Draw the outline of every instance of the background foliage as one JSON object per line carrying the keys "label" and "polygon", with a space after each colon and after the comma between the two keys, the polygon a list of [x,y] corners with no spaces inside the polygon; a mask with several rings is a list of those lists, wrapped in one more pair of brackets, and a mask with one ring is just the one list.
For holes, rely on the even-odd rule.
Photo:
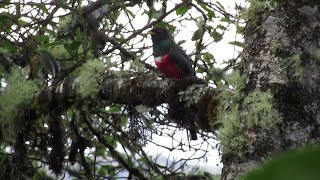
{"label": "background foliage", "polygon": [[[243,46],[236,34],[225,36],[228,30],[236,28],[240,34],[244,24],[240,19],[242,9],[239,5],[229,13],[222,1],[153,1],[147,0],[123,1],[73,1],[18,1],[8,0],[0,2],[0,108],[1,134],[0,175],[4,177],[20,174],[21,178],[32,177],[37,180],[56,176],[95,179],[102,178],[119,177],[144,179],[148,177],[169,178],[175,176],[184,177],[189,173],[213,179],[210,174],[192,169],[186,170],[187,163],[205,159],[207,152],[220,148],[215,144],[217,122],[208,114],[212,127],[198,122],[200,139],[195,142],[189,142],[183,122],[174,121],[167,115],[173,112],[167,103],[148,102],[148,98],[139,103],[132,103],[134,99],[142,98],[138,92],[124,102],[115,96],[122,93],[116,89],[111,89],[114,97],[105,97],[105,84],[115,82],[120,87],[130,79],[135,83],[141,83],[144,88],[152,87],[157,78],[159,92],[167,88],[170,80],[160,81],[162,76],[153,66],[150,37],[147,36],[147,31],[154,26],[166,27],[174,36],[178,44],[185,48],[194,61],[194,67],[199,77],[210,87],[209,91],[222,90],[226,93],[233,93],[236,87],[231,84],[234,79],[228,80],[225,76],[226,71],[237,64],[237,53]],[[229,42],[229,47],[234,48],[230,59],[223,59],[222,68],[217,68],[215,53],[220,42]],[[173,150],[190,151],[190,156],[174,160],[169,158]],[[149,156],[147,145],[164,149],[168,154],[156,156]],[[201,99],[194,93],[188,96],[183,96],[189,109],[193,109],[192,102]],[[60,70],[56,69],[51,62],[53,58],[60,64]],[[159,141],[161,137],[167,137],[166,141]],[[194,88],[191,92],[201,92]],[[208,102],[213,98],[208,95]],[[226,98],[225,103],[230,101]]]}

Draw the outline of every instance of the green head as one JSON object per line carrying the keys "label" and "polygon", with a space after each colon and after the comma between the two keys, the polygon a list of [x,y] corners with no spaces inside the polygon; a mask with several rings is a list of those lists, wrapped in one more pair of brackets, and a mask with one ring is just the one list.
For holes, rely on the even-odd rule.
{"label": "green head", "polygon": [[174,40],[171,37],[168,31],[169,30],[167,30],[163,28],[153,28],[152,30],[147,33],[151,35],[152,43],[153,41],[153,46],[154,56],[160,56],[165,54],[169,52],[170,48],[171,48],[176,45],[175,44]]}

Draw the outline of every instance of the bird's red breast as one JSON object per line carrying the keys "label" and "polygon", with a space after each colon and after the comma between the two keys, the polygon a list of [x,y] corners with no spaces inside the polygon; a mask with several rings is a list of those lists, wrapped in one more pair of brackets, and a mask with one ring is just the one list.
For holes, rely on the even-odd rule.
{"label": "bird's red breast", "polygon": [[158,69],[168,78],[176,78],[180,79],[181,77],[179,72],[176,66],[171,62],[169,54],[165,54],[164,56],[156,57],[155,58],[155,63]]}

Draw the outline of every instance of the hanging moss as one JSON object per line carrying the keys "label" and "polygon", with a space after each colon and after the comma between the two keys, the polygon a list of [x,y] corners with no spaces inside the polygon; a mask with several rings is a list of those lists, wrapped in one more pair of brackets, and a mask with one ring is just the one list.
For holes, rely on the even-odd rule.
{"label": "hanging moss", "polygon": [[226,76],[226,82],[229,86],[224,87],[223,91],[220,94],[218,98],[220,103],[218,110],[218,121],[223,124],[219,130],[219,136],[223,148],[223,152],[227,154],[235,154],[240,157],[244,144],[244,139],[242,135],[240,124],[239,115],[239,107],[238,102],[242,99],[243,95],[242,91],[244,87],[244,79],[237,70]]}
{"label": "hanging moss", "polygon": [[82,98],[91,97],[92,97],[96,96],[100,88],[100,86],[101,78],[100,80],[101,75],[105,69],[104,65],[101,61],[97,60],[93,60],[88,62],[81,67],[78,71],[79,75],[75,82],[78,87],[79,87],[78,91]]}
{"label": "hanging moss", "polygon": [[261,16],[259,14],[273,10],[281,4],[282,4],[287,0],[250,0],[250,5],[248,9],[241,14],[243,15],[241,15],[243,19],[250,20],[248,23],[249,25],[258,26],[259,24],[259,19]]}
{"label": "hanging moss", "polygon": [[26,108],[29,107],[32,102],[33,97],[38,88],[36,84],[33,81],[27,80],[26,75],[22,70],[14,69],[10,74],[7,83],[7,85],[2,93],[0,97],[0,123],[3,139],[10,140],[14,138],[18,131],[21,131],[24,127],[25,123],[23,117]]}
{"label": "hanging moss", "polygon": [[245,113],[241,115],[244,119],[248,128],[253,128],[258,127],[263,129],[264,130],[268,130],[275,129],[276,125],[279,121],[279,117],[277,113],[273,108],[273,97],[270,91],[264,92],[262,92],[258,90],[256,90],[248,95],[244,100],[242,106],[246,108]]}
{"label": "hanging moss", "polygon": [[[238,72],[235,72],[229,76],[227,82],[230,83],[231,88],[223,90],[219,97],[220,103],[218,119],[222,124],[221,128],[219,130],[219,136],[222,146],[224,154],[232,154],[240,158],[243,157],[244,154],[254,152],[257,139],[256,135],[260,130],[259,134],[267,136],[269,133],[274,131],[280,119],[279,115],[273,106],[273,97],[270,91],[264,92],[257,90],[253,91],[246,96],[243,95],[244,79]],[[258,137],[262,139],[267,139],[267,137]],[[239,108],[241,103],[241,109]]]}
{"label": "hanging moss", "polygon": [[242,156],[242,151],[244,147],[245,143],[245,140],[242,134],[242,130],[240,126],[238,105],[237,104],[233,105],[233,106],[229,112],[220,112],[218,117],[222,122],[223,124],[219,131],[220,138],[223,149],[224,154],[234,154],[240,157]]}

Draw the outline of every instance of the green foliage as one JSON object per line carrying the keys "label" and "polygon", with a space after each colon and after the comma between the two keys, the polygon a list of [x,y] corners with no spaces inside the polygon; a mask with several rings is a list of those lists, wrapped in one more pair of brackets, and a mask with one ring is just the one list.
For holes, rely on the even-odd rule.
{"label": "green foliage", "polygon": [[101,79],[98,79],[102,76],[101,75],[105,69],[104,65],[101,61],[97,60],[93,60],[86,63],[81,67],[79,69],[79,75],[77,78],[76,82],[79,88],[78,91],[80,95],[84,98],[89,97],[95,97],[100,89],[100,85]]}
{"label": "green foliage", "polygon": [[[123,1],[116,3],[102,1],[98,4],[85,1],[66,1],[49,5],[28,0],[24,2],[1,3],[0,28],[2,33],[0,44],[0,52],[11,62],[13,68],[30,67],[38,64],[28,61],[34,59],[34,53],[42,49],[50,53],[58,60],[62,70],[57,77],[33,78],[44,90],[39,92],[40,98],[33,102],[32,98],[38,87],[31,81],[27,81],[27,73],[18,76],[16,70],[9,78],[5,75],[11,71],[5,68],[0,69],[0,80],[8,85],[0,88],[0,120],[1,134],[11,140],[18,131],[28,127],[29,131],[22,135],[21,146],[26,149],[25,160],[36,162],[26,169],[17,168],[23,177],[37,179],[45,179],[48,172],[44,167],[50,166],[52,172],[59,172],[68,167],[69,175],[80,179],[117,178],[120,173],[130,171],[133,179],[142,179],[137,172],[150,179],[163,177],[163,173],[185,173],[184,165],[176,169],[178,164],[171,163],[169,158],[166,166],[144,151],[145,145],[150,144],[174,151],[178,149],[196,152],[203,151],[200,147],[181,141],[178,148],[172,143],[157,142],[156,136],[174,138],[176,124],[168,118],[172,106],[165,103],[154,107],[137,106],[136,102],[123,105],[112,98],[101,99],[96,95],[101,88],[102,77],[115,78],[125,78],[146,87],[150,86],[149,76],[155,76],[151,54],[150,37],[145,33],[151,25],[166,27],[183,46],[187,46],[192,59],[198,59],[194,70],[201,73],[203,78],[210,81],[213,74],[219,76],[213,80],[223,84],[224,71],[216,69],[215,51],[212,46],[223,39],[231,24],[239,23],[237,16],[229,15],[222,2],[188,1],[176,2],[170,1]],[[237,118],[240,112],[237,104],[233,107],[232,102],[237,102],[242,98],[240,76],[230,75],[226,81],[224,107],[231,106],[231,111],[225,112],[226,119],[225,130],[225,142],[235,144],[230,151],[240,151],[243,147],[242,138],[237,140],[240,124]],[[181,108],[190,107],[203,96],[201,89],[195,85],[178,96],[186,102]],[[198,26],[193,38],[193,46],[188,46],[192,37],[177,37],[182,33],[193,31],[192,23]],[[172,80],[154,81],[160,89],[167,90]],[[8,157],[17,156],[17,148],[4,144],[3,149],[13,148]],[[47,95],[49,102],[44,105],[30,103],[38,103],[40,99]],[[202,132],[204,141],[214,137],[210,132]],[[68,94],[69,87],[79,95],[64,99]],[[30,120],[32,126],[25,126],[24,119]],[[77,164],[73,167],[65,166],[69,162]],[[132,98],[143,96],[145,94],[133,94]],[[36,172],[33,177],[25,172],[30,171]],[[30,114],[29,106],[36,106]],[[187,161],[197,158],[183,157]],[[78,99],[86,99],[78,104]],[[203,173],[210,180],[210,175]],[[98,60],[92,60],[94,55]],[[108,74],[103,73],[108,68]],[[55,163],[56,171],[52,168]],[[85,154],[80,153],[84,150]]]}
{"label": "green foliage", "polygon": [[320,175],[320,170],[319,166],[320,158],[320,144],[315,144],[317,145],[308,146],[304,148],[289,152],[284,152],[275,156],[258,168],[249,172],[245,175],[239,178],[242,180],[283,180],[287,179],[294,180],[315,180],[319,179]]}
{"label": "green foliage", "polygon": [[33,97],[35,93],[38,89],[37,85],[32,81],[28,80],[26,74],[24,74],[23,70],[14,69],[10,74],[8,79],[7,86],[0,96],[0,112],[1,110],[0,119],[0,124],[4,139],[9,140],[15,137],[15,136],[24,126],[26,119],[22,119],[24,114],[23,109],[29,106],[32,101]]}
{"label": "green foliage", "polygon": [[215,59],[213,54],[212,54],[208,52],[207,52],[205,53],[204,53],[202,57],[204,61],[209,62],[213,61],[213,63]]}
{"label": "green foliage", "polygon": [[244,44],[242,42],[236,41],[231,41],[233,42],[229,42],[229,44],[243,48],[244,48]]}
{"label": "green foliage", "polygon": [[218,42],[222,40],[223,38],[223,34],[220,33],[215,30],[211,32],[211,35],[214,40],[214,41]]}
{"label": "green foliage", "polygon": [[[202,7],[207,13],[207,17],[208,15],[209,20],[211,20],[216,17],[215,12],[209,8],[203,3],[197,0],[196,2],[200,5],[201,9]],[[224,7],[220,4],[219,4],[222,9],[224,9]]]}
{"label": "green foliage", "polygon": [[184,5],[182,6],[177,9],[176,10],[176,14],[179,15],[184,15],[190,8],[186,5]]}

